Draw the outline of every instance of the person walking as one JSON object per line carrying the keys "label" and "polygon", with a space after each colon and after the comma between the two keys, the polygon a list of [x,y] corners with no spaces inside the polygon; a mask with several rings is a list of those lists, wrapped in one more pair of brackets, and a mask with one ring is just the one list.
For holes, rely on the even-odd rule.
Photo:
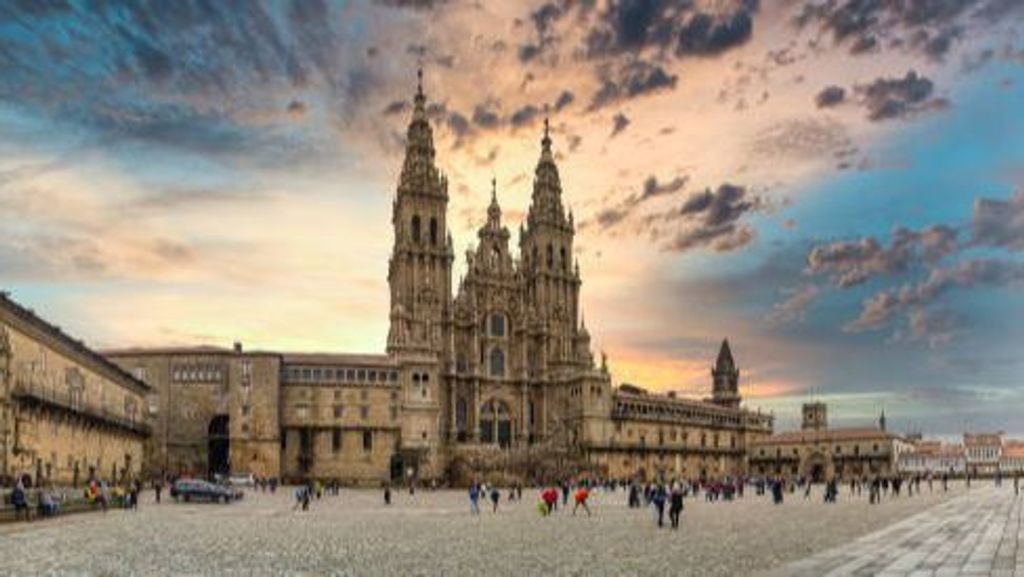
{"label": "person walking", "polygon": [[392,500],[391,489],[390,484],[385,483],[384,488],[384,497],[385,505],[390,505]]}
{"label": "person walking", "polygon": [[500,499],[500,491],[496,486],[492,486],[490,493],[490,499],[492,503],[492,514],[497,512]]}
{"label": "person walking", "polygon": [[684,494],[681,485],[678,483],[674,483],[670,495],[670,501],[669,516],[672,529],[678,529],[680,520],[680,516],[683,509],[683,502]]}
{"label": "person walking", "polygon": [[574,503],[573,515],[575,516],[578,508],[582,507],[587,512],[588,517],[592,515],[587,503],[589,496],[589,491],[586,486],[581,486],[576,492],[574,496],[575,504]]}
{"label": "person walking", "polygon": [[1020,492],[1020,478],[1021,474],[1019,470],[1014,474],[1014,488],[1015,496],[1019,496]]}
{"label": "person walking", "polygon": [[161,502],[161,497],[163,486],[161,479],[156,479],[154,483],[155,501],[159,505]]}
{"label": "person walking", "polygon": [[655,508],[657,516],[657,523],[659,528],[663,526],[663,522],[666,500],[666,493],[664,487],[659,484],[654,489],[652,492],[651,501]]}
{"label": "person walking", "polygon": [[544,503],[547,511],[546,515],[550,515],[557,506],[558,498],[558,492],[554,487],[549,487],[543,491],[541,496]]}
{"label": "person walking", "polygon": [[471,513],[474,514],[479,515],[480,511],[479,509],[480,487],[477,483],[472,483],[469,488],[469,497],[471,504]]}

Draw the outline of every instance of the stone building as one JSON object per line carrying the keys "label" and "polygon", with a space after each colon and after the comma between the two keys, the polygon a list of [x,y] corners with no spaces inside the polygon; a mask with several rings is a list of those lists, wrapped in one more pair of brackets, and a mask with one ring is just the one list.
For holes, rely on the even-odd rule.
{"label": "stone building", "polygon": [[146,420],[148,386],[11,299],[6,293],[0,293],[0,479],[29,477],[33,481],[76,485],[94,476],[116,481],[138,475],[143,462],[144,442],[150,430]]}
{"label": "stone building", "polygon": [[801,430],[783,432],[752,442],[749,447],[750,474],[761,476],[782,476],[788,478],[805,478],[820,482],[835,477],[842,479],[860,478],[878,475],[890,475],[897,472],[897,463],[901,453],[911,450],[911,445],[900,436],[887,431],[884,413],[880,416],[878,427],[850,428],[832,428],[828,426],[827,408],[823,402],[806,403],[802,409],[803,418]]}
{"label": "stone building", "polygon": [[1000,431],[992,433],[963,433],[963,443],[968,473],[974,476],[985,476],[994,475],[999,468],[1000,459],[1002,454],[1004,433]]}
{"label": "stone building", "polygon": [[966,472],[966,458],[963,446],[944,443],[938,440],[919,440],[912,443],[909,450],[900,454],[898,458],[897,467],[900,472],[911,474],[932,474],[936,475],[949,474],[960,476]]}
{"label": "stone building", "polygon": [[[546,119],[525,223],[518,226],[517,249],[503,220],[495,183],[491,182],[490,201],[474,246],[466,251],[466,275],[453,283],[454,246],[448,225],[448,181],[438,168],[422,85],[415,94],[405,153],[392,208],[393,247],[388,268],[390,307],[386,355],[259,353],[203,348],[111,351],[109,358],[153,384],[159,408],[153,442],[154,468],[171,471],[232,469],[289,477],[335,478],[353,482],[375,482],[412,475],[421,478],[443,478],[452,460],[486,451],[524,451],[536,445],[565,447],[590,466],[615,474],[722,474],[743,472],[751,439],[771,434],[772,418],[740,408],[739,371],[725,342],[712,373],[712,397],[708,400],[687,400],[614,388],[606,362],[596,365],[580,306],[581,270],[574,256],[575,222],[563,203],[563,190]],[[228,436],[227,449],[216,442]],[[659,434],[669,441],[654,443]]]}
{"label": "stone building", "polygon": [[168,472],[200,474],[226,472],[233,468],[260,475],[277,476],[280,470],[280,419],[281,357],[276,354],[242,351],[240,344],[232,349],[208,346],[150,349],[128,349],[103,352],[109,359],[152,387],[149,402],[154,408],[151,420],[153,431],[147,447],[147,473]]}

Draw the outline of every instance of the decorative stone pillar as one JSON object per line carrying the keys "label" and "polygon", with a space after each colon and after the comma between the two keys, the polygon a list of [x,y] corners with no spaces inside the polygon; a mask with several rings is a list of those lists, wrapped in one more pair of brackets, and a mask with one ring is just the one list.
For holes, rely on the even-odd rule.
{"label": "decorative stone pillar", "polygon": [[480,412],[481,408],[480,399],[480,380],[475,378],[473,382],[473,392],[472,429],[470,438],[475,442],[479,442],[480,438]]}

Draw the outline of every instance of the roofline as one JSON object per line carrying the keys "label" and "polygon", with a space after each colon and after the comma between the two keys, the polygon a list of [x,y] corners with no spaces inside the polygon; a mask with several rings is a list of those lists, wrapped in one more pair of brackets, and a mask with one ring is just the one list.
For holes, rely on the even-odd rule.
{"label": "roofline", "polygon": [[0,305],[11,312],[16,318],[39,330],[44,334],[54,339],[63,346],[73,355],[77,355],[81,359],[100,367],[98,372],[105,373],[109,378],[139,390],[143,393],[150,393],[152,389],[149,385],[135,377],[99,353],[85,345],[83,341],[74,338],[66,333],[59,327],[45,320],[30,309],[21,305],[12,299],[7,291],[0,291]]}

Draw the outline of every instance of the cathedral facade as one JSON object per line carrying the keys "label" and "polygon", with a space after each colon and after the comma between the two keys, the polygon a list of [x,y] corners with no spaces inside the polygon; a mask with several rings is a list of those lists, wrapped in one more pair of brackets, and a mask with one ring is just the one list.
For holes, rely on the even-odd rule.
{"label": "cathedral facade", "polygon": [[158,408],[151,450],[153,471],[196,472],[231,469],[287,478],[325,478],[364,483],[415,477],[423,479],[446,478],[453,460],[482,453],[522,453],[538,447],[561,447],[601,474],[706,476],[744,473],[748,442],[771,434],[772,417],[740,408],[739,375],[726,342],[712,373],[712,398],[701,401],[654,394],[632,386],[614,388],[605,359],[596,362],[580,308],[581,274],[574,256],[575,225],[572,213],[565,211],[562,186],[546,119],[526,222],[519,225],[515,248],[492,183],[491,200],[474,248],[466,251],[466,274],[455,283],[453,279],[454,249],[448,226],[448,181],[439,169],[422,86],[416,92],[403,162],[392,207],[393,248],[388,267],[390,306],[386,354],[377,355],[271,353],[209,347],[110,351],[109,359],[145,378],[155,390]]}

